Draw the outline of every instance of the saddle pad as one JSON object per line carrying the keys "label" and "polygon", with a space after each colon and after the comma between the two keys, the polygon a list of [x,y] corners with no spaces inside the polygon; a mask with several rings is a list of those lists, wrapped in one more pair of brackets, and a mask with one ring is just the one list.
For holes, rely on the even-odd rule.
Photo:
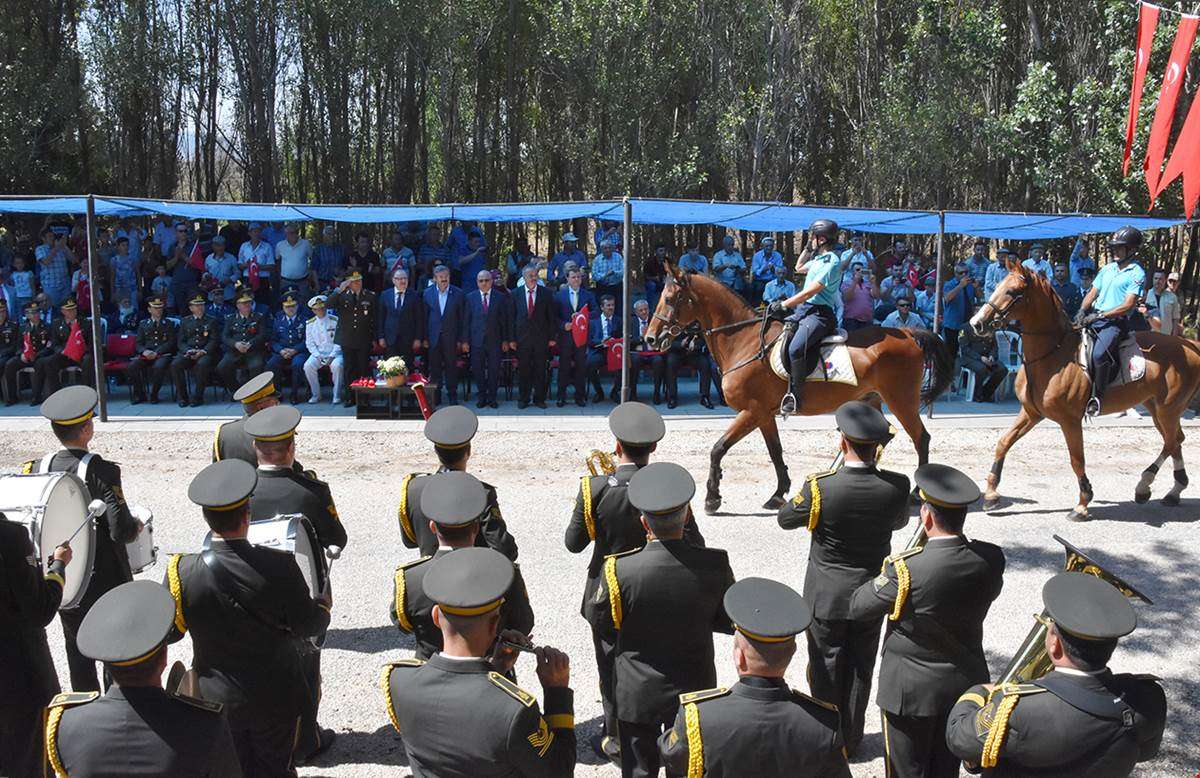
{"label": "saddle pad", "polygon": [[[1138,344],[1135,333],[1132,333],[1118,343],[1118,357],[1121,368],[1118,376],[1112,381],[1111,386],[1116,386],[1140,380],[1145,374],[1145,359],[1142,350]],[[1083,333],[1078,354],[1078,364],[1088,375],[1090,379],[1095,380],[1091,373],[1091,359],[1095,338],[1092,331],[1088,330]]]}
{"label": "saddle pad", "polygon": [[[819,363],[805,381],[825,381],[843,383],[856,386],[858,382],[849,353],[849,348],[844,341],[831,342],[827,340],[822,342],[821,351],[824,367]],[[769,362],[773,371],[783,380],[789,380],[788,373],[784,366],[784,339],[780,337],[770,349]]]}

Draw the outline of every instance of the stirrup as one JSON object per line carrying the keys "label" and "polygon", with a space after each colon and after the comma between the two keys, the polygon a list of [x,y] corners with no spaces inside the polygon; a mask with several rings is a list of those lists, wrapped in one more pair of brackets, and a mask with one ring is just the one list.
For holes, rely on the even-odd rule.
{"label": "stirrup", "polygon": [[781,401],[780,408],[780,414],[785,419],[798,411],[798,406],[795,394],[789,390],[784,396]]}
{"label": "stirrup", "polygon": [[1084,414],[1086,419],[1094,419],[1100,415],[1101,406],[1101,402],[1099,398],[1092,396],[1085,407]]}

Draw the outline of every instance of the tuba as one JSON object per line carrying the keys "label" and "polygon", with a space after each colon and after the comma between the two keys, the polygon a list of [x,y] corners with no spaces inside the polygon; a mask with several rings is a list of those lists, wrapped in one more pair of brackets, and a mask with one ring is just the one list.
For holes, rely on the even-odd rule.
{"label": "tuba", "polygon": [[592,476],[602,475],[611,475],[615,473],[616,467],[614,459],[616,454],[611,454],[598,450],[592,450],[585,459],[585,462],[589,471]]}
{"label": "tuba", "polygon": [[[1031,682],[1047,674],[1053,668],[1045,648],[1046,626],[1036,621],[1016,653],[999,679],[997,685]],[[1079,572],[1096,576],[1110,584],[1127,597],[1139,599],[1148,604],[1153,605],[1151,600],[1122,578],[1111,572],[1058,535],[1053,538],[1065,547],[1064,571]]]}

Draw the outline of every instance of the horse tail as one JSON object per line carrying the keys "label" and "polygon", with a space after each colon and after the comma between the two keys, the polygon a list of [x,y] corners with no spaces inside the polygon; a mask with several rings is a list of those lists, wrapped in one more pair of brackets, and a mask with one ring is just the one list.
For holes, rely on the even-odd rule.
{"label": "horse tail", "polygon": [[944,393],[948,388],[953,378],[954,360],[947,346],[939,334],[923,329],[915,329],[907,332],[920,347],[926,361],[930,366],[930,380],[922,386],[921,400],[922,406],[927,406]]}

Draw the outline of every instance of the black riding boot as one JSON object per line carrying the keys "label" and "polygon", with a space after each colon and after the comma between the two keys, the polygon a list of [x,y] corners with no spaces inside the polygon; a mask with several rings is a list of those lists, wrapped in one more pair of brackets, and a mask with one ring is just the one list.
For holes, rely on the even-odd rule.
{"label": "black riding boot", "polygon": [[800,412],[802,401],[803,389],[806,377],[805,362],[802,355],[794,355],[791,360],[789,389],[781,401],[780,412],[781,416],[786,418],[790,415]]}

